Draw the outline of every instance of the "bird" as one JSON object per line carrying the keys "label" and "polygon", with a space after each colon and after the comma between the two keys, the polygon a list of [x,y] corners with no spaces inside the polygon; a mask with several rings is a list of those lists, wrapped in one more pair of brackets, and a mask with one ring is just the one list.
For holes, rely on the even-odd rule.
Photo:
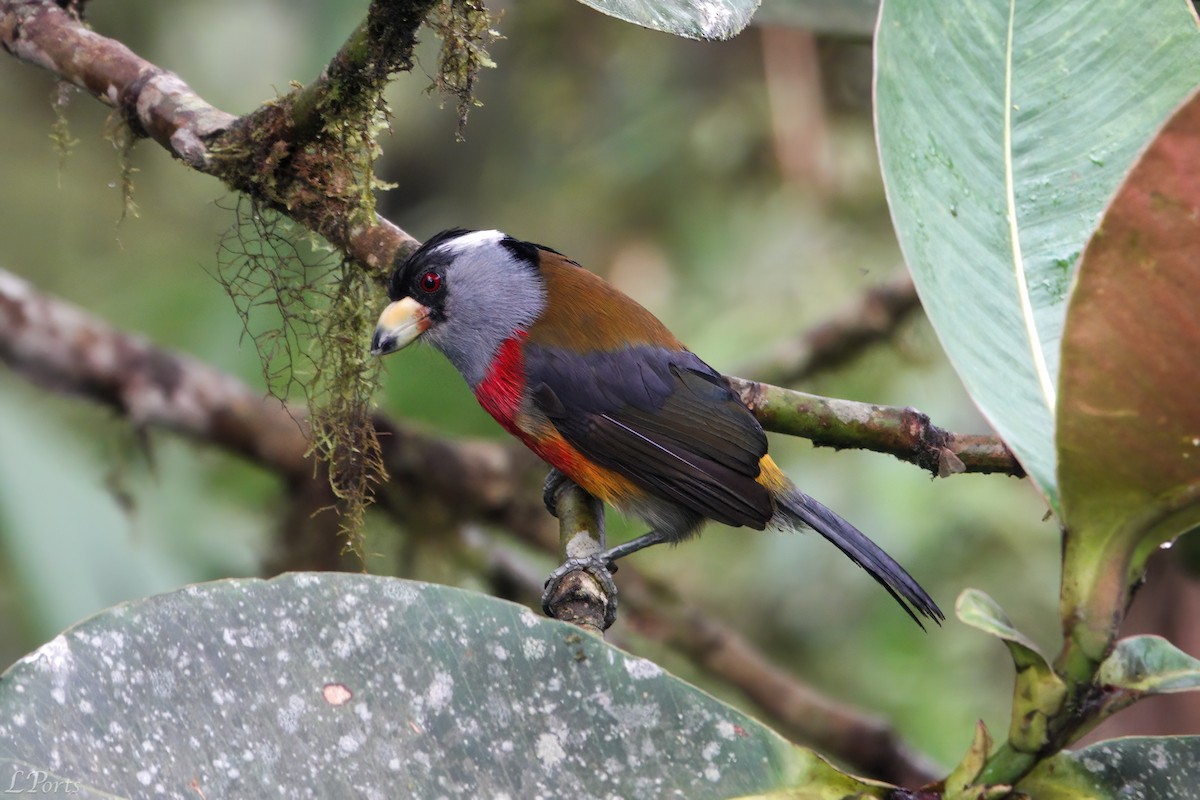
{"label": "bird", "polygon": [[389,279],[387,304],[372,335],[370,353],[381,357],[421,340],[441,352],[460,373],[485,411],[551,467],[545,501],[553,513],[552,495],[569,480],[599,500],[650,525],[649,532],[597,556],[609,570],[617,559],[658,543],[678,543],[695,536],[708,520],[754,529],[815,530],[874,578],[923,630],[920,616],[940,624],[945,615],[923,588],[886,552],[846,520],[799,489],[772,460],[763,428],[725,378],[682,344],[652,313],[597,275],[552,248],[511,237],[501,231],[452,228],[429,238],[394,270]]}

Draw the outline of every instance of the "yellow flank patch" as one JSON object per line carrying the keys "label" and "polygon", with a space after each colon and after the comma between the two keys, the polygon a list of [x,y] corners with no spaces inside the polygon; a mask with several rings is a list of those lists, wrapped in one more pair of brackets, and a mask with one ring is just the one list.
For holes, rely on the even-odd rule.
{"label": "yellow flank patch", "polygon": [[629,480],[620,474],[585,461],[583,466],[571,478],[590,494],[613,506],[621,507],[623,503],[636,499],[646,494]]}
{"label": "yellow flank patch", "polygon": [[760,473],[756,480],[761,485],[774,493],[783,491],[791,487],[791,481],[776,464],[769,455],[764,455],[760,461]]}

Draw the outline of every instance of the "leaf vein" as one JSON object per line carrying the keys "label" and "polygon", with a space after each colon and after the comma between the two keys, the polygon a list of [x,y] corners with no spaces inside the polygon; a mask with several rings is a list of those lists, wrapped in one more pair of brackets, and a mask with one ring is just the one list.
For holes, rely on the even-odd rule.
{"label": "leaf vein", "polygon": [[1026,277],[1017,219],[1013,167],[1012,119],[1013,47],[1016,0],[1010,0],[1005,57],[1004,113],[1003,136],[1007,214],[1014,273],[1020,304],[1020,308],[1042,396],[1052,413],[1056,406],[1056,390],[1054,380],[1050,375],[1037,327]]}

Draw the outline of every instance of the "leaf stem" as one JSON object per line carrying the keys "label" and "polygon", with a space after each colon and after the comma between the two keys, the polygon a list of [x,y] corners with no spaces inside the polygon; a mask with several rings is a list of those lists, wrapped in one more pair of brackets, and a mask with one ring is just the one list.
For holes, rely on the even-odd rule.
{"label": "leaf stem", "polygon": [[1012,786],[1029,772],[1039,762],[1036,754],[1020,752],[1014,749],[1010,742],[1005,742],[1000,747],[989,759],[975,782],[982,786],[992,786],[1001,785]]}

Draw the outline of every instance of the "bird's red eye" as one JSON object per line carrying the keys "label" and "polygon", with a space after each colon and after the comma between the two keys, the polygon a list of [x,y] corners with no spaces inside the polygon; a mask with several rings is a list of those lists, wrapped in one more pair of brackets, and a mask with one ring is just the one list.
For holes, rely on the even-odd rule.
{"label": "bird's red eye", "polygon": [[427,272],[420,277],[419,281],[419,285],[422,291],[429,294],[436,292],[442,286],[442,279],[440,275],[434,272]]}

